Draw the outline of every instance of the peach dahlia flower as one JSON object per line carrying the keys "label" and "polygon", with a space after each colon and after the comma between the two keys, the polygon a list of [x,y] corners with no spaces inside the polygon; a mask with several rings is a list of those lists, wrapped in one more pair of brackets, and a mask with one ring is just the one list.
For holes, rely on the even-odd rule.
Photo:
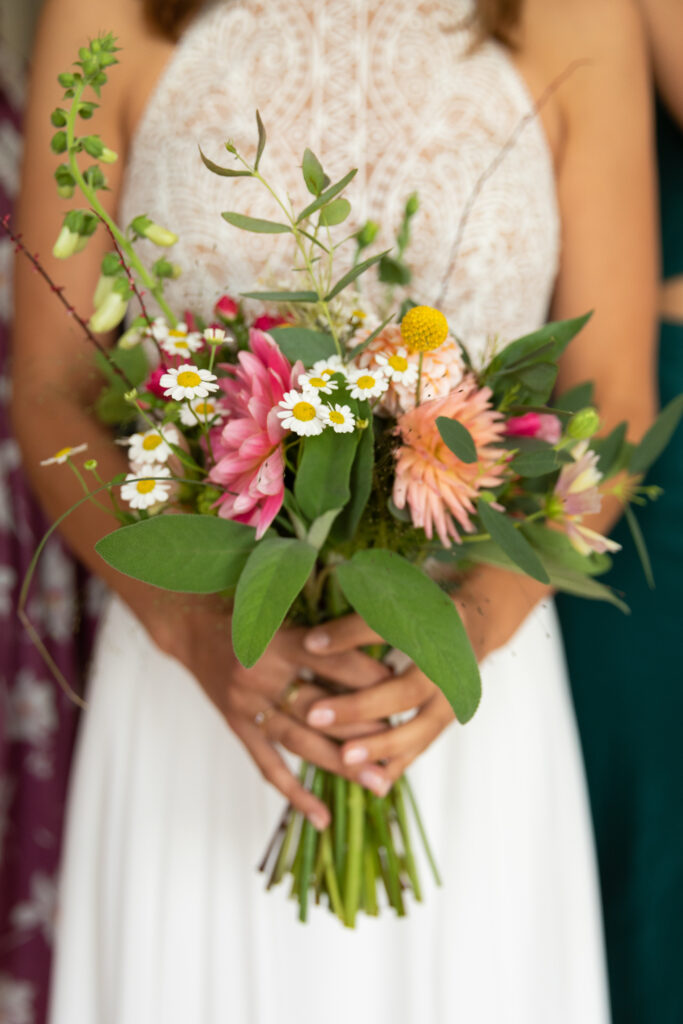
{"label": "peach dahlia flower", "polygon": [[[393,500],[398,509],[408,506],[414,525],[423,529],[428,539],[437,533],[444,547],[451,547],[451,539],[459,542],[458,526],[463,532],[472,532],[474,528],[470,516],[476,512],[474,503],[480,490],[497,486],[504,471],[505,450],[496,447],[505,435],[505,425],[502,415],[490,407],[491,389],[478,387],[474,377],[468,374],[454,391],[444,397],[422,404],[399,417],[397,428],[403,443],[396,453],[396,466]],[[464,464],[446,445],[441,438],[436,423],[438,416],[456,419],[468,429],[474,441],[478,457],[477,463]]]}

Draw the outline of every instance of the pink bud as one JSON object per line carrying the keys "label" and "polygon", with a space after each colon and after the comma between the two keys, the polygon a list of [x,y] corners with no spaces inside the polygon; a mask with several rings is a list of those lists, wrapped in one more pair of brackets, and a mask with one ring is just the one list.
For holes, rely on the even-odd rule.
{"label": "pink bud", "polygon": [[271,329],[280,326],[287,325],[290,321],[286,318],[282,316],[278,316],[262,315],[255,320],[252,326],[255,329],[267,332]]}
{"label": "pink bud", "polygon": [[183,322],[186,324],[188,332],[197,332],[198,329],[194,315],[191,311],[185,310],[183,314]]}
{"label": "pink bud", "polygon": [[551,444],[556,444],[562,435],[562,426],[559,418],[551,414],[542,414],[530,412],[520,416],[510,418],[506,424],[506,432],[508,436],[521,437],[530,437],[545,441]]}
{"label": "pink bud", "polygon": [[237,318],[239,311],[238,303],[234,299],[228,295],[223,295],[214,306],[214,314],[223,321],[231,323]]}
{"label": "pink bud", "polygon": [[166,390],[160,386],[160,380],[162,376],[168,372],[168,367],[161,363],[156,369],[151,372],[145,384],[145,389],[161,399],[165,398],[164,392]]}

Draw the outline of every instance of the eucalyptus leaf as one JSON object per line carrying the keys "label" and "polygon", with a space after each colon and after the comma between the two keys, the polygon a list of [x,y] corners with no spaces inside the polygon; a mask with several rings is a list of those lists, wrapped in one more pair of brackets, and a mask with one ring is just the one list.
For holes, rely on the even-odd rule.
{"label": "eucalyptus leaf", "polygon": [[327,203],[338,195],[353,179],[357,173],[357,169],[352,169],[339,181],[327,188],[310,204],[298,215],[297,220],[298,224],[305,220]]}
{"label": "eucalyptus leaf", "polygon": [[214,593],[229,589],[236,584],[255,542],[255,531],[252,527],[210,515],[182,514],[166,515],[162,514],[116,530],[102,538],[95,546],[98,553],[109,565],[126,575],[163,589],[188,593]]}
{"label": "eucalyptus leaf", "polygon": [[477,460],[477,453],[473,438],[468,430],[460,421],[446,417],[437,417],[436,423],[440,436],[449,449],[465,464],[474,464]]}
{"label": "eucalyptus leaf", "polygon": [[544,450],[517,455],[508,466],[522,478],[535,478],[551,473],[559,469],[562,464],[559,453],[550,448]]}
{"label": "eucalyptus leaf", "polygon": [[235,654],[243,666],[249,669],[262,655],[286,616],[293,602],[300,592],[314,567],[317,554],[316,550],[308,544],[299,540],[274,537],[261,540],[252,551],[240,576],[235,595],[232,623],[232,635]]}
{"label": "eucalyptus leaf", "polygon": [[481,698],[481,685],[478,666],[468,638],[454,603],[440,587],[419,569],[396,553],[381,549],[358,551],[350,560],[337,567],[336,574],[343,593],[356,612],[388,643],[404,652],[446,695],[459,721],[464,724],[473,716]]}
{"label": "eucalyptus leaf", "polygon": [[319,435],[302,438],[302,451],[294,486],[294,493],[301,510],[311,523],[331,509],[343,509],[350,498],[350,475],[359,439],[359,431],[355,430],[351,433],[338,434],[328,427]]}
{"label": "eucalyptus leaf", "polygon": [[216,163],[205,155],[199,146],[200,156],[205,166],[213,173],[220,176],[233,178],[236,177],[252,177],[252,171],[242,169],[225,168]]}
{"label": "eucalyptus leaf", "polygon": [[241,297],[254,299],[266,302],[295,303],[315,303],[319,301],[318,295],[313,291],[305,291],[258,291],[242,292]]}
{"label": "eucalyptus leaf", "polygon": [[324,188],[325,176],[323,168],[319,160],[311,150],[306,148],[304,152],[302,163],[302,170],[304,181],[309,192],[314,196],[319,197]]}
{"label": "eucalyptus leaf", "polygon": [[221,215],[226,221],[235,227],[255,233],[274,234],[291,233],[291,228],[287,225],[259,218],[254,218],[235,212],[225,211]]}
{"label": "eucalyptus leaf", "polygon": [[255,170],[258,170],[259,164],[265,148],[266,142],[266,131],[259,112],[260,111],[256,110],[256,116],[258,137],[257,149],[254,166]]}
{"label": "eucalyptus leaf", "polygon": [[529,543],[521,533],[519,529],[515,527],[505,514],[493,509],[487,502],[480,500],[477,507],[479,516],[484,528],[514,563],[520,567],[526,574],[542,583],[549,583],[549,576],[538,556]]}
{"label": "eucalyptus leaf", "polygon": [[598,470],[606,477],[614,467],[618,466],[626,438],[627,423],[622,421],[604,438],[596,438],[591,441],[591,447],[599,455]]}
{"label": "eucalyptus leaf", "polygon": [[322,226],[334,226],[339,224],[346,220],[351,211],[351,204],[346,198],[338,198],[330,202],[321,208],[319,216],[319,221]]}
{"label": "eucalyptus leaf", "polygon": [[387,254],[388,250],[375,255],[367,259],[349,270],[333,287],[325,297],[325,301],[328,302],[335,297],[345,288],[368,269],[382,259]]}
{"label": "eucalyptus leaf", "polygon": [[353,539],[357,531],[372,489],[374,462],[374,443],[372,414],[368,414],[368,427],[361,432],[350,475],[350,499],[335,521],[331,534],[333,540],[344,541]]}
{"label": "eucalyptus leaf", "polygon": [[398,286],[404,286],[410,283],[412,276],[410,268],[401,260],[395,258],[390,255],[386,255],[380,262],[379,269],[379,280],[383,283]]}
{"label": "eucalyptus leaf", "polygon": [[625,510],[625,517],[641,563],[647,584],[650,589],[655,589],[655,583],[652,566],[644,536],[633,510],[630,505],[626,505]]}
{"label": "eucalyptus leaf", "polygon": [[641,474],[647,471],[650,467],[659,457],[666,447],[677,428],[683,414],[683,394],[679,394],[668,403],[632,453],[629,464],[629,471],[634,474]]}
{"label": "eucalyptus leaf", "polygon": [[368,337],[351,349],[348,354],[348,360],[351,361],[363,352],[390,322],[393,318],[393,314],[391,314],[376,328],[368,336]]}
{"label": "eucalyptus leaf", "polygon": [[594,396],[594,383],[589,381],[578,385],[560,395],[554,403],[554,407],[558,410],[573,413],[594,404],[593,400]]}
{"label": "eucalyptus leaf", "polygon": [[541,352],[540,358],[544,361],[556,361],[576,334],[585,326],[593,313],[589,313],[583,316],[563,321],[548,323],[538,330],[509,343],[491,362],[484,372],[485,379],[505,371],[521,362],[531,360]]}
{"label": "eucalyptus leaf", "polygon": [[527,389],[534,401],[539,402],[545,402],[550,396],[556,381],[558,370],[556,363],[539,362],[519,370],[514,374],[515,378]]}
{"label": "eucalyptus leaf", "polygon": [[574,548],[566,534],[555,529],[550,529],[541,523],[528,523],[521,527],[521,531],[537,552],[542,560],[549,560],[556,565],[585,575],[594,576],[604,574],[611,568],[612,560],[609,555],[605,554],[592,553],[588,555],[581,554]]}
{"label": "eucalyptus leaf", "polygon": [[324,359],[336,353],[336,348],[334,340],[331,335],[306,328],[294,327],[282,327],[273,329],[269,332],[289,361],[293,363],[300,359],[307,369],[319,360]]}

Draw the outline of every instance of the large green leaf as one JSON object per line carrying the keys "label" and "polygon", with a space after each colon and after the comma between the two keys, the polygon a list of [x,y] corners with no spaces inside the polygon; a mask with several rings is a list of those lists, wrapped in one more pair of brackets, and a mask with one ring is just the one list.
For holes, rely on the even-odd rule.
{"label": "large green leaf", "polygon": [[472,464],[477,461],[476,447],[469,431],[460,421],[446,417],[437,417],[436,423],[440,436],[446,445],[463,463]]}
{"label": "large green leaf", "polygon": [[563,321],[548,323],[541,328],[510,343],[494,358],[484,372],[485,380],[500,373],[519,369],[534,362],[555,362],[575,335],[583,328],[593,314],[589,313],[583,316]]}
{"label": "large green leaf", "polygon": [[274,234],[285,233],[291,233],[291,229],[288,225],[259,218],[250,217],[236,212],[226,211],[220,215],[230,224],[241,229],[256,233]]}
{"label": "large green leaf", "polygon": [[362,431],[351,471],[350,482],[350,500],[337,518],[331,531],[333,539],[338,541],[351,540],[355,535],[372,490],[374,459],[373,417],[369,414],[367,427]]}
{"label": "large green leaf", "polygon": [[487,502],[480,500],[478,504],[478,513],[484,528],[514,563],[520,567],[526,574],[542,583],[549,583],[549,577],[538,556],[525,538],[505,514],[493,509]]}
{"label": "large green leaf", "polygon": [[343,509],[350,497],[350,475],[359,439],[359,431],[340,434],[328,427],[318,436],[307,437],[302,440],[303,453],[300,460],[294,486],[294,494],[301,509],[311,522],[333,509]]}
{"label": "large green leaf", "polygon": [[634,474],[643,474],[657,460],[671,439],[683,415],[683,394],[679,394],[662,410],[657,419],[647,432],[632,454],[629,464],[629,471]]}
{"label": "large green leaf", "polygon": [[317,361],[335,354],[336,348],[334,340],[329,334],[300,327],[282,327],[273,329],[269,332],[276,341],[281,350],[292,363],[301,360],[306,368],[311,366]]}
{"label": "large green leaf", "polygon": [[275,537],[261,540],[253,550],[241,574],[235,595],[232,623],[233,646],[236,656],[245,667],[251,667],[262,655],[304,585],[314,566],[317,554],[315,549],[303,541]]}
{"label": "large green leaf", "polygon": [[509,465],[510,469],[521,477],[528,478],[540,477],[558,470],[564,462],[559,453],[551,447],[533,452],[523,453],[515,457]]}
{"label": "large green leaf", "polygon": [[388,250],[371,257],[353,267],[340,279],[336,283],[325,297],[325,301],[328,302],[339,294],[345,288],[373,265],[381,260],[390,250]]}
{"label": "large green leaf", "polygon": [[126,575],[164,589],[189,593],[214,593],[229,589],[236,584],[247,559],[255,544],[255,532],[252,527],[210,515],[180,514],[166,514],[153,517],[116,530],[102,538],[96,545],[97,552],[109,565]]}
{"label": "large green leaf", "polygon": [[348,601],[374,631],[380,634],[386,642],[407,654],[416,664],[445,694],[460,722],[466,723],[475,712],[481,698],[481,685],[478,666],[468,638],[453,601],[435,582],[397,553],[378,549],[357,552],[351,560],[338,566],[336,572],[341,587]]}
{"label": "large green leaf", "polygon": [[581,554],[574,548],[566,534],[555,529],[551,529],[540,523],[527,523],[521,529],[524,535],[537,552],[542,560],[549,560],[554,564],[579,573],[591,576],[601,575],[611,569],[612,561],[609,555],[593,553],[589,555]]}

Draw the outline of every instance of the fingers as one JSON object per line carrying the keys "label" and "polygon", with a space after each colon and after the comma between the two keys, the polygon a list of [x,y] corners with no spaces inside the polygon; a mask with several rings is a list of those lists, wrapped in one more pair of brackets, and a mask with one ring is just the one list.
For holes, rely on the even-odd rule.
{"label": "fingers", "polygon": [[372,644],[384,644],[383,638],[369,627],[359,615],[352,614],[316,627],[307,632],[304,641],[304,648],[313,654],[328,655],[333,654]]}
{"label": "fingers", "polygon": [[382,762],[403,757],[408,754],[415,756],[428,747],[441,732],[447,723],[435,705],[430,700],[416,716],[406,723],[394,727],[381,734],[365,737],[361,740],[357,739],[347,743],[342,748],[342,761],[347,767],[369,762]]}
{"label": "fingers", "polygon": [[419,669],[411,668],[401,676],[381,682],[370,688],[350,694],[333,697],[327,697],[314,703],[307,715],[307,723],[315,727],[329,729],[334,724],[354,723],[387,718],[392,715],[407,711],[421,705],[434,694],[435,686]]}
{"label": "fingers", "polygon": [[[313,704],[324,698],[329,697],[329,693],[320,687],[312,684],[301,684],[286,697],[285,702],[281,700],[275,702],[280,709],[303,723],[307,722],[308,713]],[[383,731],[388,727],[386,723],[379,720],[369,720],[360,722],[353,722],[338,724],[333,723],[328,726],[315,726],[318,731],[335,739],[347,740]]]}
{"label": "fingers", "polygon": [[381,662],[358,650],[350,649],[320,657],[312,653],[303,645],[308,632],[304,629],[280,630],[271,646],[273,651],[285,662],[292,666],[304,667],[320,677],[353,689],[371,686],[392,674],[392,670]]}
{"label": "fingers", "polygon": [[323,830],[330,825],[330,814],[328,808],[304,787],[290,771],[282,758],[273,747],[261,729],[243,715],[231,714],[227,718],[230,726],[245,746],[265,780],[272,784],[288,801],[297,810],[306,816],[316,829]]}

